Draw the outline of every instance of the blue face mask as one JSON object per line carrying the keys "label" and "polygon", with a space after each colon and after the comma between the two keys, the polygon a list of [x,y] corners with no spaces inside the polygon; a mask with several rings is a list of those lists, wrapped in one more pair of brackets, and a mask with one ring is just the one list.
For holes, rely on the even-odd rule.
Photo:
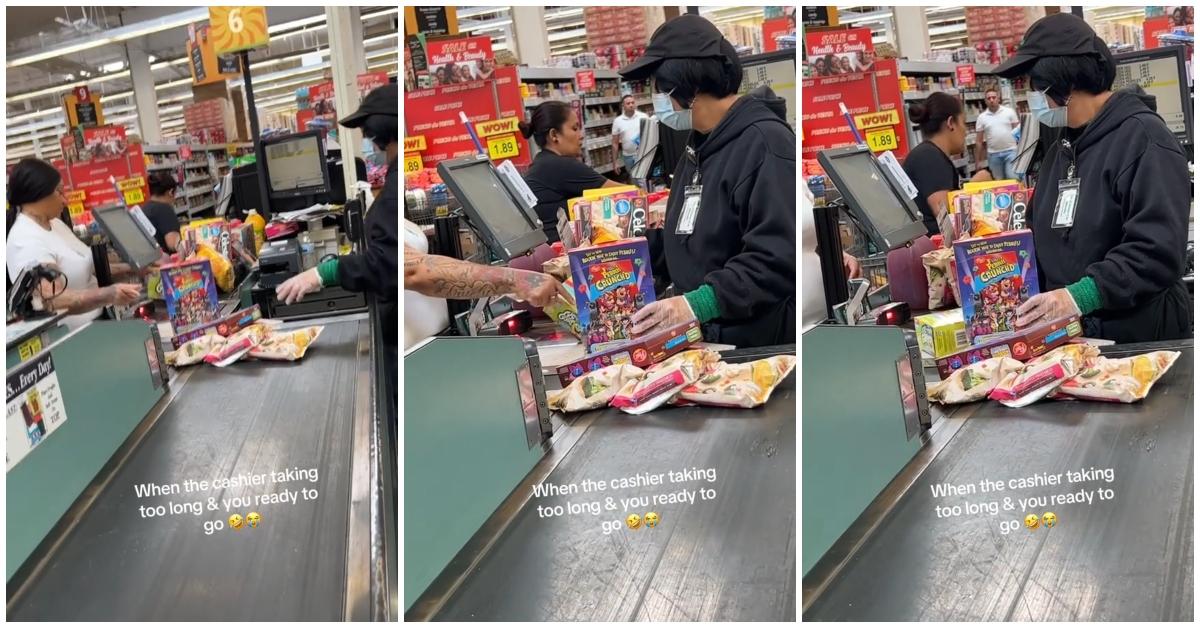
{"label": "blue face mask", "polygon": [[654,107],[655,116],[664,124],[670,128],[679,131],[688,130],[692,128],[691,117],[691,111],[687,110],[675,111],[669,94],[655,93],[652,98]]}
{"label": "blue face mask", "polygon": [[1029,90],[1028,95],[1028,102],[1030,106],[1030,110],[1039,122],[1049,127],[1067,127],[1067,110],[1066,106],[1055,108],[1050,108],[1044,91]]}

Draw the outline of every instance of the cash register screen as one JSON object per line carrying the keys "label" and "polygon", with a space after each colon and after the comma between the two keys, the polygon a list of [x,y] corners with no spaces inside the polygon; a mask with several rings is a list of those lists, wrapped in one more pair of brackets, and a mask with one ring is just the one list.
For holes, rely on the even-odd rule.
{"label": "cash register screen", "polygon": [[859,152],[831,160],[841,181],[845,184],[852,195],[861,209],[868,215],[876,229],[883,233],[889,233],[920,220],[908,212],[895,193],[878,165],[869,152]]}
{"label": "cash register screen", "polygon": [[501,182],[491,164],[485,160],[469,166],[454,169],[454,179],[461,191],[459,201],[471,205],[500,240],[507,243],[517,240],[534,231],[541,231],[540,227],[532,223],[525,212],[517,205]]}
{"label": "cash register screen", "polygon": [[1125,53],[1115,56],[1116,74],[1112,89],[1114,91],[1135,85],[1139,86],[1156,99],[1156,111],[1164,120],[1168,128],[1180,141],[1187,142],[1191,140],[1188,122],[1188,114],[1192,109],[1187,77],[1182,68],[1181,53],[1171,47],[1154,50]]}
{"label": "cash register screen", "polygon": [[116,245],[123,258],[132,265],[140,269],[160,259],[162,253],[157,244],[135,221],[134,217],[122,205],[111,205],[94,210],[94,216],[107,235]]}

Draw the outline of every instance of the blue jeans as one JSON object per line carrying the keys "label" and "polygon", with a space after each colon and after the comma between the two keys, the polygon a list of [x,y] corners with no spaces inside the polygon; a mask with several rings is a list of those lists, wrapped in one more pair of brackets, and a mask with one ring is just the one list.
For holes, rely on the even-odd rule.
{"label": "blue jeans", "polygon": [[634,183],[639,186],[643,186],[644,179],[632,179],[632,170],[637,161],[636,155],[621,155],[625,171]]}
{"label": "blue jeans", "polygon": [[1005,179],[1018,179],[1014,167],[1017,155],[1015,148],[1004,151],[988,154],[988,167],[994,179],[998,180]]}

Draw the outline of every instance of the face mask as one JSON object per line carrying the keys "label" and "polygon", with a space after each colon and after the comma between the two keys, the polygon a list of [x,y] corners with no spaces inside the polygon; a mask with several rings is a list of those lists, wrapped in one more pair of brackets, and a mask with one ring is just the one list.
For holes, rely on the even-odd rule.
{"label": "face mask", "polygon": [[655,114],[661,122],[670,128],[678,131],[682,131],[691,129],[691,110],[675,111],[669,94],[655,93],[653,96],[653,102]]}
{"label": "face mask", "polygon": [[1028,102],[1030,106],[1030,110],[1035,116],[1038,121],[1046,126],[1059,128],[1067,126],[1067,110],[1066,106],[1051,109],[1048,104],[1044,91],[1031,90],[1028,94]]}

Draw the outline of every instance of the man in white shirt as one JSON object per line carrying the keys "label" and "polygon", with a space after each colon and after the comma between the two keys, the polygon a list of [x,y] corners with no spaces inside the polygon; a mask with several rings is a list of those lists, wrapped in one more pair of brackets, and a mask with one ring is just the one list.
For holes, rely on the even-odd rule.
{"label": "man in white shirt", "polygon": [[642,120],[648,118],[646,114],[637,110],[635,97],[627,94],[622,100],[623,114],[614,119],[612,126],[614,157],[613,167],[615,172],[623,166],[626,172],[631,172],[635,163],[640,141],[640,126]]}
{"label": "man in white shirt", "polygon": [[1014,169],[1017,141],[1014,132],[1020,125],[1020,119],[1012,109],[1001,105],[1001,97],[997,89],[989,89],[984,93],[988,109],[980,114],[976,122],[976,156],[977,168],[981,168],[985,165],[984,155],[986,150],[986,164],[994,179],[1016,179],[1017,175]]}

